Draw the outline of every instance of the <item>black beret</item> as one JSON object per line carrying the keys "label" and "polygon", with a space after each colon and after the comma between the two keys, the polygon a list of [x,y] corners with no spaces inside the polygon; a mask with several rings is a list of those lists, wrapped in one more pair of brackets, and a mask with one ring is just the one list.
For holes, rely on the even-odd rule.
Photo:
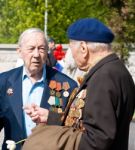
{"label": "black beret", "polygon": [[113,41],[114,37],[114,35],[110,29],[101,22],[98,20],[94,18],[83,18],[85,19],[80,19],[75,22],[69,26],[68,30],[67,31],[67,35],[69,39],[83,41],[95,42],[104,43],[111,43]]}

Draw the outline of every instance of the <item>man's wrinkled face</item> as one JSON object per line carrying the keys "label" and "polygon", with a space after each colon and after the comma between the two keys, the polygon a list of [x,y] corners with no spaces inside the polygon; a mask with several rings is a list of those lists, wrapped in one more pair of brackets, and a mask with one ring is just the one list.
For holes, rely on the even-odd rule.
{"label": "man's wrinkled face", "polygon": [[74,59],[76,63],[78,68],[81,70],[83,70],[84,65],[84,61],[81,50],[81,42],[79,41],[70,40],[69,45]]}
{"label": "man's wrinkled face", "polygon": [[30,74],[37,74],[42,72],[43,65],[46,61],[47,57],[47,48],[43,33],[38,32],[34,32],[32,33],[27,34],[23,37],[20,47],[19,46],[18,51],[20,55],[24,62],[25,66],[27,70]]}

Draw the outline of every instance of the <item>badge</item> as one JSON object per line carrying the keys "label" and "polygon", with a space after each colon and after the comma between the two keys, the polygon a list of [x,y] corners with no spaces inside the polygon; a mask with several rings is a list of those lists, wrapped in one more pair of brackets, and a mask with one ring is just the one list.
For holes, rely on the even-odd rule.
{"label": "badge", "polygon": [[8,88],[7,93],[10,97],[13,93],[13,89],[12,88]]}

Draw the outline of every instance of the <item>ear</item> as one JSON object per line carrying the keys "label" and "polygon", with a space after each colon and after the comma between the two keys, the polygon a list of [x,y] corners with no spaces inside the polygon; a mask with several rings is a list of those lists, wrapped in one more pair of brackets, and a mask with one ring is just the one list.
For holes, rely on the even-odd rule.
{"label": "ear", "polygon": [[89,52],[87,45],[85,41],[81,41],[81,51],[82,55],[85,59],[87,56],[88,58]]}
{"label": "ear", "polygon": [[21,59],[22,57],[21,48],[19,47],[18,46],[16,50],[17,52],[17,53]]}

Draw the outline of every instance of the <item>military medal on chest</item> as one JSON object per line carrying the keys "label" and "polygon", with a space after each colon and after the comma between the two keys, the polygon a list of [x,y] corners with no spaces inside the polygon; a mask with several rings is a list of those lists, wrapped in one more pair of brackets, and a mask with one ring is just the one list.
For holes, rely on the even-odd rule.
{"label": "military medal on chest", "polygon": [[64,88],[63,96],[65,97],[69,97],[69,93],[68,90],[70,87],[69,83],[67,82],[63,82],[63,90]]}
{"label": "military medal on chest", "polygon": [[49,86],[51,90],[50,91],[50,96],[48,100],[48,102],[51,106],[55,105],[55,96],[56,90],[55,92],[56,86],[56,81],[55,80],[51,80]]}
{"label": "military medal on chest", "polygon": [[86,89],[83,89],[83,90],[79,92],[79,93],[74,100],[70,107],[68,115],[66,119],[65,124],[67,126],[74,126],[72,125],[76,124],[76,122],[82,118],[82,110],[85,105],[85,101],[84,101],[86,97]]}
{"label": "military medal on chest", "polygon": [[62,86],[60,82],[56,82],[55,80],[51,80],[49,85],[50,91],[50,96],[48,100],[48,103],[52,106],[49,108],[53,111],[60,113],[62,112],[63,101],[61,96],[63,96],[61,94]]}

